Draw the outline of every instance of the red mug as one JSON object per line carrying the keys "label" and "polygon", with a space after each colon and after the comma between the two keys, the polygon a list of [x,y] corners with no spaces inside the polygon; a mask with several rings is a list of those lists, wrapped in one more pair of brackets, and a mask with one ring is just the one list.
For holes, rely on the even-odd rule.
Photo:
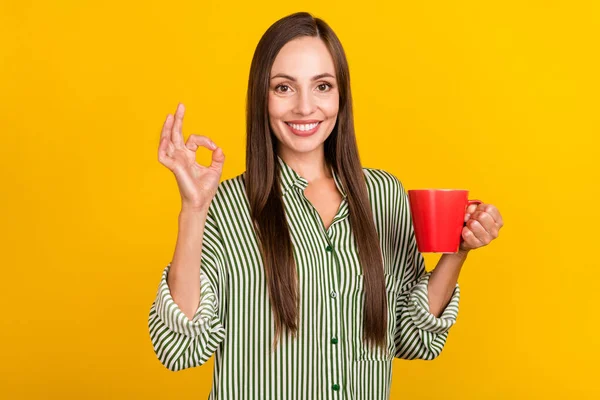
{"label": "red mug", "polygon": [[420,189],[408,191],[409,201],[416,239],[419,252],[424,253],[454,253],[458,252],[462,235],[462,230],[465,225],[465,216],[467,207],[472,204],[482,204],[482,200],[468,200],[468,190],[456,189]]}

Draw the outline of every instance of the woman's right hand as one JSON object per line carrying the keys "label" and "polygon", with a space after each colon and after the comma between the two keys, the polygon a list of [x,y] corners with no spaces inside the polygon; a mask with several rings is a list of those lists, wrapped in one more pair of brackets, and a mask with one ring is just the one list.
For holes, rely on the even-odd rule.
{"label": "woman's right hand", "polygon": [[[170,113],[164,122],[158,150],[158,161],[173,172],[176,178],[182,201],[182,209],[197,210],[207,209],[216,193],[220,180],[225,159],[222,149],[215,145],[208,137],[200,135],[190,135],[184,145],[182,130],[182,125],[185,107],[181,103],[178,105],[174,118]],[[196,150],[202,145],[212,151],[212,161],[210,167],[203,166],[196,162]]]}

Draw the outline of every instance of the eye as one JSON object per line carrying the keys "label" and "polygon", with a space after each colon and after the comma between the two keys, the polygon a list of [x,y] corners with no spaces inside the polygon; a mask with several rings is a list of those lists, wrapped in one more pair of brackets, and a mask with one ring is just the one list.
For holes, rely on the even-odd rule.
{"label": "eye", "polygon": [[277,92],[279,88],[285,88],[285,90],[278,91],[281,93],[285,93],[289,92],[289,86],[284,84],[280,84],[275,87],[275,91]]}
{"label": "eye", "polygon": [[316,87],[320,88],[324,88],[322,90],[320,89],[321,92],[325,92],[332,88],[332,85],[329,83],[325,82],[320,84]]}

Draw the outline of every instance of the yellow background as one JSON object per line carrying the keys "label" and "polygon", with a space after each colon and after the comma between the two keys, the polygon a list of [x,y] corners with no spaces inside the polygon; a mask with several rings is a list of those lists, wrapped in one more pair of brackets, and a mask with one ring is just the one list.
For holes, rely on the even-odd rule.
{"label": "yellow background", "polygon": [[[162,271],[174,253],[180,200],[174,176],[156,158],[162,120],[182,101],[187,107],[183,133],[209,135],[227,154],[223,180],[245,170],[245,97],[250,60],[260,36],[276,20],[295,11],[309,11],[327,21],[339,35],[349,58],[358,139],[363,165],[386,169],[400,178],[407,189],[426,187],[469,188],[472,197],[498,206],[506,222],[497,241],[470,254],[459,279],[462,291],[459,318],[440,357],[433,361],[394,360],[392,399],[600,399],[598,322],[599,132],[599,9],[596,1],[477,1],[369,2],[327,1],[285,2],[149,1],[0,2],[1,189],[3,277],[1,323],[2,361],[0,375],[1,398],[146,398],[206,399],[210,389],[213,363],[173,374],[161,365],[152,350],[146,322]],[[440,255],[427,254],[427,268],[432,270]],[[202,150],[197,160],[208,162],[209,150]]]}

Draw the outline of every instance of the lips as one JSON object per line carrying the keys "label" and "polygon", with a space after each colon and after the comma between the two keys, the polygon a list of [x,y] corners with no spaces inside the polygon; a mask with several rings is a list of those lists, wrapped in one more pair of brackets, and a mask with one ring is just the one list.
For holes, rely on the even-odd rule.
{"label": "lips", "polygon": [[[316,132],[317,132],[322,122],[317,120],[312,120],[312,122],[306,121],[302,121],[302,124],[296,124],[296,121],[294,121],[286,122],[286,124],[292,133],[298,136],[307,137],[305,136],[310,136]],[[304,130],[295,128],[295,127],[290,125],[290,123],[292,123],[297,126],[300,125],[308,125],[312,124],[317,123],[312,129],[308,130]]]}
{"label": "lips", "polygon": [[320,120],[312,119],[314,120],[299,120],[283,121],[287,123],[297,124],[301,125],[302,124],[310,124],[319,122],[323,122]]}

